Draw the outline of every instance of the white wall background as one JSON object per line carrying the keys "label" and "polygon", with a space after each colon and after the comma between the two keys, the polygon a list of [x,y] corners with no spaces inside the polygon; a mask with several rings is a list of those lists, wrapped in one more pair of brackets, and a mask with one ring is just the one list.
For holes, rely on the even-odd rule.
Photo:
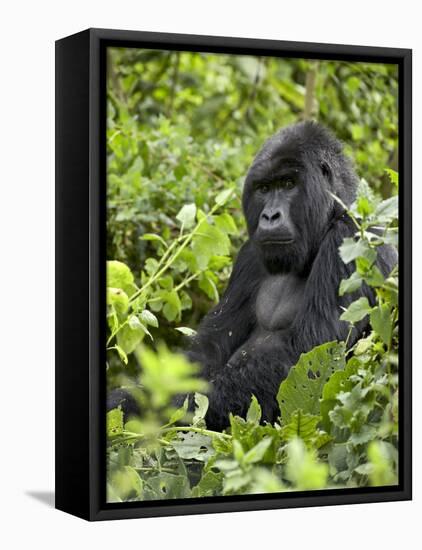
{"label": "white wall background", "polygon": [[[54,483],[53,443],[54,271],[54,40],[89,27],[97,27],[325,42],[414,48],[414,158],[414,205],[421,205],[419,153],[422,145],[420,124],[422,84],[420,63],[422,48],[418,1],[358,0],[343,3],[338,0],[276,1],[125,0],[15,1],[0,6],[0,142],[0,337],[1,349],[0,358],[0,443],[0,544],[5,548],[137,548],[261,548],[265,546],[323,549],[417,548],[421,542],[421,409],[418,397],[422,387],[419,353],[414,356],[414,429],[415,500],[411,502],[150,519],[90,524],[57,511],[47,505]],[[417,206],[415,210],[415,270],[419,269],[421,259],[419,245],[422,235]],[[421,311],[420,277],[416,277],[414,311]],[[420,345],[419,331],[422,326],[416,315],[414,339]]]}

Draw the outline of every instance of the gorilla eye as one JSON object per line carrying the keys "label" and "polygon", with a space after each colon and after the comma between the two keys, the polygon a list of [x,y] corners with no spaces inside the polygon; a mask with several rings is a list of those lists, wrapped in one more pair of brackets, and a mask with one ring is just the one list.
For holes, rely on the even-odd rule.
{"label": "gorilla eye", "polygon": [[288,190],[292,189],[294,188],[296,184],[294,180],[290,178],[289,178],[283,181],[283,187]]}
{"label": "gorilla eye", "polygon": [[264,184],[259,187],[259,191],[264,194],[269,192],[270,189],[269,186]]}

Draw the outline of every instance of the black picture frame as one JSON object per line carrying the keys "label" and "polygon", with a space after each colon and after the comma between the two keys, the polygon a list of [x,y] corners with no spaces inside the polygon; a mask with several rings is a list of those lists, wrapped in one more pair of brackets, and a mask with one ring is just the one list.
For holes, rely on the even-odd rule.
{"label": "black picture frame", "polygon": [[[98,29],[90,29],[56,41],[56,508],[88,520],[99,520],[327,505],[406,500],[412,497],[411,335],[412,331],[411,283],[412,71],[412,53],[410,49],[341,45]],[[105,126],[106,116],[105,51],[108,46],[151,48],[175,50],[297,57],[315,59],[396,63],[399,67],[399,161],[400,183],[399,205],[400,233],[400,414],[399,418],[400,440],[399,480],[398,486],[207,498],[132,503],[105,504],[105,344],[105,269],[106,179]]]}

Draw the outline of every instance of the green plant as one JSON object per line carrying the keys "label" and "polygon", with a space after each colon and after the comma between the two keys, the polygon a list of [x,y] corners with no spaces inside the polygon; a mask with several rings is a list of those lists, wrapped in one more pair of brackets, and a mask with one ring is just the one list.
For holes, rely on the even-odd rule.
{"label": "green plant", "polygon": [[[230,415],[230,425],[222,433],[208,430],[205,422],[208,400],[201,392],[206,389],[196,370],[183,356],[172,353],[162,344],[154,351],[142,344],[136,348],[142,366],[133,393],[140,403],[143,415],[124,424],[122,411],[116,409],[108,412],[108,497],[110,501],[164,499],[254,493],[261,493],[373,485],[393,485],[397,483],[398,415],[398,267],[385,279],[375,265],[378,247],[397,242],[397,195],[383,201],[362,181],[357,199],[348,212],[356,226],[356,236],[344,240],[339,252],[344,262],[354,262],[355,270],[351,277],[341,283],[339,294],[354,292],[364,283],[375,291],[375,304],[371,306],[366,299],[355,300],[341,316],[352,325],[368,315],[371,332],[359,341],[347,352],[343,342],[328,342],[303,355],[280,386],[277,398],[280,406],[280,419],[274,424],[261,424],[261,407],[254,396],[245,419]],[[203,227],[228,197],[222,194],[208,216],[198,216],[194,227],[194,208],[190,206],[180,210],[181,238],[165,256],[167,248],[163,245],[161,265],[141,280],[143,287],[135,288],[132,274],[119,265],[110,279],[117,286],[111,307],[110,318],[117,317],[121,327],[125,320],[118,315],[141,315],[148,300],[154,300],[161,269],[168,263],[168,270],[185,248],[191,247]],[[188,412],[188,401],[175,410],[171,400],[177,393],[195,393],[195,413]],[[389,171],[394,186],[398,186],[397,173]],[[140,309],[131,307],[142,297]],[[153,236],[154,240],[161,243],[161,237]],[[118,332],[112,336],[118,340]]]}

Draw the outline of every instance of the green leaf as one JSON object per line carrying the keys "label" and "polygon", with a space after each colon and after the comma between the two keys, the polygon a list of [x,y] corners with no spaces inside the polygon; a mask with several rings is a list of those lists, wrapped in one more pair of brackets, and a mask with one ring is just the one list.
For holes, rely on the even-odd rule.
{"label": "green leaf", "polygon": [[168,424],[173,424],[177,422],[183,418],[186,414],[188,409],[189,402],[189,398],[187,397],[186,397],[182,406],[183,407],[181,407],[174,411],[169,420]]}
{"label": "green leaf", "polygon": [[397,485],[398,481],[394,466],[394,455],[396,454],[396,450],[386,442],[380,441],[372,441],[368,447],[368,458],[372,468],[370,475],[371,486],[380,486]]}
{"label": "green leaf", "polygon": [[317,430],[317,426],[321,419],[319,415],[304,414],[302,410],[298,410],[292,414],[289,422],[282,427],[282,435],[284,439],[289,440],[295,437],[300,437],[305,442],[309,442],[315,437]]}
{"label": "green leaf", "polygon": [[176,219],[181,222],[183,228],[190,228],[194,225],[195,221],[196,213],[196,205],[193,203],[184,205],[176,216]]}
{"label": "green leaf", "polygon": [[340,320],[345,321],[352,323],[358,322],[368,315],[372,309],[366,297],[362,297],[357,300],[351,303],[350,305],[343,313],[340,317]]}
{"label": "green leaf", "polygon": [[201,288],[210,299],[218,303],[219,297],[218,291],[214,281],[210,275],[210,271],[208,271],[201,273],[198,284],[199,288]]}
{"label": "green leaf", "polygon": [[192,422],[193,425],[197,425],[200,423],[205,425],[204,419],[208,409],[209,401],[207,396],[196,392],[194,396],[196,407],[194,416]]}
{"label": "green leaf", "polygon": [[195,336],[196,332],[195,330],[188,327],[177,327],[174,329],[189,337]]}
{"label": "green leaf", "polygon": [[157,317],[150,311],[148,310],[143,310],[140,314],[139,316],[141,321],[142,321],[146,324],[155,327],[156,329],[159,325]]}
{"label": "green leaf", "polygon": [[228,189],[222,191],[217,195],[215,199],[215,203],[221,206],[223,205],[230,199],[234,192],[234,189]]}
{"label": "green leaf", "polygon": [[127,312],[129,305],[129,299],[126,293],[120,288],[116,288],[108,287],[107,290],[107,303],[113,306],[118,314],[122,315]]}
{"label": "green leaf", "polygon": [[379,223],[387,224],[394,220],[398,218],[398,196],[394,196],[381,202],[376,209],[374,215],[376,219]]}
{"label": "green leaf", "polygon": [[379,268],[375,265],[373,265],[369,271],[364,275],[364,278],[368,285],[375,288],[375,287],[379,287],[383,285],[385,280],[385,279],[382,273]]}
{"label": "green leaf", "polygon": [[116,289],[120,289],[124,290],[129,297],[134,291],[134,278],[132,273],[129,267],[123,263],[118,261],[112,260],[114,261],[107,261],[107,287],[111,287]]}
{"label": "green leaf", "polygon": [[300,409],[306,414],[315,415],[319,415],[320,411],[320,399],[324,385],[327,381],[336,371],[344,369],[345,363],[345,347],[343,343],[331,342],[316,347],[311,351],[305,354],[302,354],[296,366],[290,369],[288,376],[281,384],[277,395],[277,399],[280,408],[282,421],[285,426],[288,423],[295,412]]}
{"label": "green leaf", "polygon": [[217,227],[210,224],[206,221],[202,222],[196,235],[194,236],[192,244],[192,250],[196,258],[199,268],[203,270],[207,267],[211,257],[215,255],[219,256],[220,255],[224,256],[229,254],[230,250],[230,242],[226,234]]}
{"label": "green leaf", "polygon": [[231,234],[238,234],[238,229],[234,220],[232,216],[229,213],[225,212],[213,218],[217,227],[226,233]]}
{"label": "green leaf", "polygon": [[130,498],[135,498],[141,495],[143,486],[142,481],[135,469],[130,466],[123,466],[111,474],[111,479],[110,484],[114,494],[118,496],[121,500],[126,500]]}
{"label": "green leaf", "polygon": [[210,437],[196,432],[179,432],[177,438],[172,440],[171,443],[180,458],[187,460],[197,460],[202,462],[206,462],[215,454]]}
{"label": "green leaf", "polygon": [[141,240],[152,241],[158,241],[162,244],[163,244],[166,249],[168,246],[164,239],[160,236],[155,234],[150,233],[146,233],[140,237]]}
{"label": "green leaf", "polygon": [[116,408],[107,412],[107,436],[110,438],[115,437],[122,434],[123,430],[123,412],[120,408]]}
{"label": "green leaf", "polygon": [[286,468],[286,476],[297,490],[312,490],[324,488],[326,484],[328,476],[328,464],[318,463],[313,452],[307,451],[306,447],[300,438],[294,438],[289,443],[287,447],[288,462]]}
{"label": "green leaf", "polygon": [[182,308],[180,300],[178,293],[174,290],[172,290],[163,294],[163,298],[166,302],[163,308],[164,315],[169,322],[179,319],[181,314]]}
{"label": "green leaf", "polygon": [[322,425],[327,432],[331,432],[331,421],[329,415],[330,411],[335,407],[338,402],[337,397],[340,392],[347,392],[353,387],[353,383],[350,378],[357,370],[357,364],[349,361],[344,369],[336,372],[332,375],[324,386],[320,405],[320,409],[322,418]]}
{"label": "green leaf", "polygon": [[244,455],[244,459],[245,463],[255,463],[261,461],[272,442],[272,437],[265,437]]}
{"label": "green leaf", "polygon": [[349,278],[341,281],[339,289],[339,295],[342,296],[347,293],[353,292],[359,289],[362,283],[362,278],[355,270]]}
{"label": "green leaf", "polygon": [[212,471],[207,471],[202,477],[198,484],[192,489],[192,497],[200,497],[217,496],[221,495],[222,489],[223,474],[220,472],[216,473]]}
{"label": "green leaf", "polygon": [[126,354],[131,354],[142,340],[145,334],[149,334],[150,335],[147,329],[139,320],[134,314],[129,319],[127,324],[122,327],[117,334],[117,341],[119,346],[123,349]]}
{"label": "green leaf", "polygon": [[340,255],[344,263],[346,264],[354,260],[359,257],[364,257],[373,262],[376,258],[376,252],[370,248],[367,242],[363,240],[358,240],[356,241],[352,238],[345,238],[342,244],[339,249]]}
{"label": "green leaf", "polygon": [[247,421],[258,425],[261,419],[262,411],[258,401],[254,394],[252,397],[250,405],[248,409],[246,419]]}
{"label": "green leaf", "polygon": [[199,367],[191,363],[184,355],[175,353],[168,350],[164,343],[158,343],[156,352],[145,346],[140,347],[137,351],[137,358],[142,367],[140,382],[151,395],[152,406],[158,408],[169,405],[173,396],[190,393],[207,391],[208,387],[207,383],[203,380],[197,377]]}
{"label": "green leaf", "polygon": [[148,483],[145,484],[143,496],[144,500],[165,500],[177,498],[188,498],[191,496],[191,492],[188,478],[184,475],[176,475],[162,471],[156,476],[148,477]]}
{"label": "green leaf", "polygon": [[118,353],[120,360],[126,365],[128,364],[128,360],[127,355],[123,349],[117,344],[114,347]]}
{"label": "green leaf", "polygon": [[391,316],[391,312],[390,307],[387,303],[382,305],[379,305],[372,310],[370,317],[370,322],[373,329],[381,338],[385,344],[389,345],[391,338],[393,326]]}
{"label": "green leaf", "polygon": [[399,182],[399,177],[398,172],[397,172],[394,170],[387,168],[386,167],[385,171],[388,175],[390,179],[390,180],[395,186],[397,189]]}

